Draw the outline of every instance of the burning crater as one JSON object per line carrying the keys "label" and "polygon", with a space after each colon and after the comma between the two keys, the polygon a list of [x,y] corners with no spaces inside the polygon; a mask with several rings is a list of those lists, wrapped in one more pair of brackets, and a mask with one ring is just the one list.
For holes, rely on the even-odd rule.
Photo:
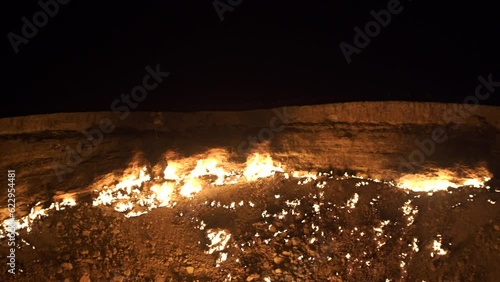
{"label": "burning crater", "polygon": [[[3,171],[16,170],[16,213],[13,221],[4,208],[0,232],[1,252],[4,259],[1,276],[4,281],[345,281],[499,281],[499,241],[500,227],[498,203],[500,187],[495,177],[499,173],[500,119],[497,107],[481,107],[474,115],[448,124],[440,116],[454,105],[423,103],[350,103],[346,104],[286,108],[280,115],[271,110],[177,114],[173,113],[134,113],[126,120],[119,120],[111,113],[61,114],[0,120],[2,146],[8,153],[1,163]],[[116,128],[78,162],[67,164],[68,148],[75,148],[84,134],[96,127],[103,118],[109,118]],[[15,276],[8,273],[8,230],[16,229]],[[436,128],[442,128],[447,137],[445,142],[429,145]],[[54,169],[54,163],[65,166],[64,173]],[[2,191],[2,202],[7,203],[7,191]],[[415,155],[425,156],[420,163]]]}

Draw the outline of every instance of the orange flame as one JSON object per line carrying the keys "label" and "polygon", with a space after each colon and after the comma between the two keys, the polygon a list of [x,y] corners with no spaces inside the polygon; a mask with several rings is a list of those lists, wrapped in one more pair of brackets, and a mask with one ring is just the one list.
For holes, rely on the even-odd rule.
{"label": "orange flame", "polygon": [[397,182],[399,187],[417,192],[431,192],[445,190],[450,187],[455,188],[463,186],[472,186],[476,188],[483,187],[487,181],[491,179],[492,175],[486,168],[482,167],[475,169],[466,169],[458,167],[452,170],[448,169],[434,169],[427,173],[413,174],[405,175],[399,178]]}
{"label": "orange flame", "polygon": [[275,166],[272,159],[269,154],[262,154],[256,153],[247,159],[246,165],[246,169],[244,170],[243,174],[248,181],[252,181],[261,178],[269,177],[274,175],[276,171],[284,172],[279,163],[278,166]]}

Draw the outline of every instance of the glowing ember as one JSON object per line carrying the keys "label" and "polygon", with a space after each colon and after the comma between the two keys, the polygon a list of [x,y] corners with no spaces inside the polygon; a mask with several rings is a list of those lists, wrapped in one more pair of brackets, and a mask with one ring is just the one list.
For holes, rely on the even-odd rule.
{"label": "glowing ember", "polygon": [[208,229],[207,232],[207,236],[211,243],[207,245],[209,249],[205,253],[209,254],[213,254],[215,251],[220,252],[218,257],[216,261],[216,266],[219,267],[221,263],[227,260],[227,253],[221,252],[226,249],[226,246],[232,235],[226,230],[222,230]]}
{"label": "glowing ember", "polygon": [[141,216],[139,215],[145,214],[148,212],[146,211],[132,211],[128,213],[124,216],[126,217],[128,217],[126,218]]}
{"label": "glowing ember", "polygon": [[347,207],[349,207],[351,209],[355,208],[356,205],[359,199],[359,196],[356,192],[353,197],[347,201]]}
{"label": "glowing ember", "polygon": [[209,249],[206,253],[211,254],[217,251],[222,251],[226,248],[226,244],[227,244],[231,237],[231,234],[226,230],[218,230],[210,229],[208,230],[207,231],[207,236],[208,238],[211,242],[207,245]]}
{"label": "glowing ember", "polygon": [[54,207],[57,211],[61,210],[63,210],[67,207],[75,206],[76,205],[76,201],[73,195],[69,195],[65,194],[67,195],[62,195],[55,197],[54,198],[55,202],[51,204],[49,208],[47,209],[54,209]]}
{"label": "glowing ember", "polygon": [[413,238],[413,241],[411,245],[413,251],[418,252],[419,252],[419,248],[417,244],[418,243],[418,239],[417,238]]}
{"label": "glowing ember", "polygon": [[317,179],[317,174],[315,173],[304,171],[294,171],[292,174],[293,177],[296,178],[302,179],[303,180],[299,180],[298,183],[299,185],[303,185],[308,183],[312,181]]}
{"label": "glowing ember", "polygon": [[119,212],[124,212],[133,209],[133,204],[130,202],[125,202],[127,203],[121,202],[120,202],[116,205],[115,206],[115,210]]}
{"label": "glowing ember", "polygon": [[409,226],[413,224],[415,219],[416,214],[418,213],[418,209],[417,208],[412,206],[411,203],[412,202],[411,200],[407,200],[402,207],[404,217],[405,215],[408,221],[407,226]]}
{"label": "glowing ember", "polygon": [[430,256],[433,257],[436,255],[446,255],[447,253],[447,251],[441,248],[442,243],[441,240],[442,240],[441,235],[438,234],[437,237],[438,237],[437,240],[434,240],[432,246],[433,252],[431,252]]}
{"label": "glowing ember", "polygon": [[376,233],[375,232],[376,238],[373,239],[376,241],[377,246],[377,250],[378,250],[383,246],[386,244],[386,240],[383,240],[385,237],[383,228],[389,224],[390,222],[390,220],[383,220],[385,221],[380,221],[379,225],[377,227],[373,227],[373,229]]}
{"label": "glowing ember", "polygon": [[71,198],[67,198],[65,199],[58,205],[63,206],[75,206],[76,204],[76,203],[75,199]]}

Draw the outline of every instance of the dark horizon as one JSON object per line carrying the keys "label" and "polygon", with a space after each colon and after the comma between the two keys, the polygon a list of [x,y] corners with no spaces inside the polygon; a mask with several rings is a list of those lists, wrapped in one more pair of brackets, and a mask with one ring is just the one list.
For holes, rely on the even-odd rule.
{"label": "dark horizon", "polygon": [[[156,87],[152,87],[133,111],[241,110],[284,106],[365,101],[410,101],[462,103],[467,96],[474,95],[479,76],[486,78],[491,75],[494,82],[500,81],[498,23],[495,19],[495,9],[472,4],[427,3],[420,1],[387,1],[347,3],[261,3],[246,1],[204,1],[128,3],[113,4],[70,1],[66,4],[42,0],[43,3],[58,3],[58,9],[27,43],[11,44],[12,33],[22,37],[23,17],[33,23],[33,15],[43,9],[35,0],[11,4],[4,26],[4,64],[7,77],[3,107],[0,117],[66,112],[109,111],[114,100],[143,82],[147,66],[169,73]],[[355,44],[356,28],[366,31],[366,24],[378,20],[379,31],[362,48]],[[500,106],[498,90],[479,104]],[[353,51],[348,57],[343,52],[342,43]],[[215,7],[229,9],[220,16]]]}

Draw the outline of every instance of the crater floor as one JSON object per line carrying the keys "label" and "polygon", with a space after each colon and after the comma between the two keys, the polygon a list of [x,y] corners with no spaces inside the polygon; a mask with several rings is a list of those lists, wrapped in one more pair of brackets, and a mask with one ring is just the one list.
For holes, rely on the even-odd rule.
{"label": "crater floor", "polygon": [[[5,227],[9,217],[7,188],[0,190],[0,221],[5,225],[0,230],[1,281],[362,281],[500,281],[500,181],[500,111],[496,107],[479,106],[476,111],[451,121],[443,120],[443,112],[457,112],[457,105],[431,103],[372,102],[338,104],[237,112],[164,113],[133,113],[124,121],[112,113],[73,113],[0,119],[0,171],[15,170],[16,219],[24,220],[16,238],[16,276],[8,273],[7,257],[10,252]],[[96,132],[104,119],[116,126],[80,155],[73,154],[82,140],[88,140],[88,132]],[[446,141],[435,143],[431,153],[418,144],[433,137],[436,128],[446,133]],[[258,150],[267,155],[255,163],[248,157]],[[415,171],[401,171],[402,161],[415,167]],[[418,150],[424,157],[420,163],[411,160]]]}
{"label": "crater floor", "polygon": [[[273,178],[266,178],[250,183],[208,187],[191,199],[181,197],[173,199],[169,206],[157,208],[141,216],[129,218],[107,206],[93,206],[89,195],[82,195],[75,205],[58,211],[51,209],[46,216],[34,221],[31,232],[21,231],[17,259],[17,274],[13,276],[7,273],[6,264],[2,264],[2,281],[403,281],[498,281],[500,277],[498,265],[500,258],[500,211],[498,202],[500,194],[492,188],[461,187],[432,193],[407,191],[382,182],[324,174],[315,178],[287,179],[280,174]],[[2,254],[6,251],[2,242]]]}

